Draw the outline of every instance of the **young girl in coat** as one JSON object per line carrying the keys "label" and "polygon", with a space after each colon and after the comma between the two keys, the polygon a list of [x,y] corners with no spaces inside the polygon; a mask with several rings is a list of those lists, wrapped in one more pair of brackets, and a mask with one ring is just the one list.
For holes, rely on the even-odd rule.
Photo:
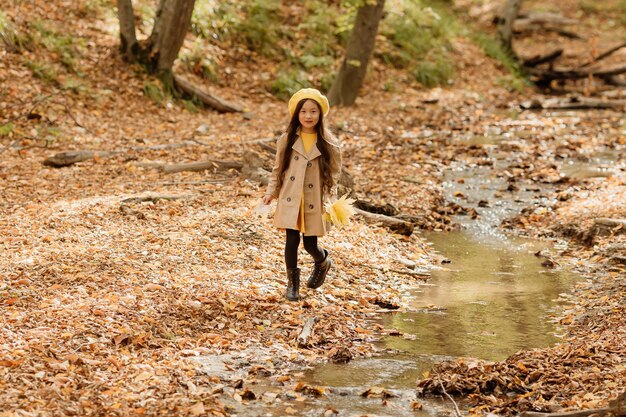
{"label": "young girl in coat", "polygon": [[328,99],[316,89],[306,88],[298,91],[289,100],[288,107],[291,117],[287,130],[278,140],[276,158],[263,202],[268,205],[274,198],[278,199],[274,220],[275,226],[286,231],[285,260],[287,275],[286,297],[291,301],[299,301],[300,271],[298,264],[298,249],[302,235],[304,248],[312,257],[315,263],[306,285],[310,288],[319,288],[323,283],[332,263],[327,250],[323,250],[318,244],[318,237],[323,236],[329,226],[323,221],[324,203],[336,199],[338,182],[341,169],[341,153],[337,140],[331,132],[324,127],[324,119],[329,111]]}

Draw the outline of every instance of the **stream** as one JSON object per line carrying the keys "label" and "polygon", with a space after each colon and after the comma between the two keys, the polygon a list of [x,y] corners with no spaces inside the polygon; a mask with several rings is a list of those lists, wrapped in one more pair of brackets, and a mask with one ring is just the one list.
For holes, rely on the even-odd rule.
{"label": "stream", "polygon": [[[431,232],[422,234],[434,251],[442,256],[442,262],[426,283],[416,286],[402,296],[408,307],[404,311],[384,315],[380,323],[386,328],[400,330],[400,336],[384,336],[377,344],[380,353],[370,358],[352,361],[346,364],[321,364],[300,373],[296,379],[309,386],[326,388],[321,397],[307,396],[304,402],[295,395],[276,399],[282,390],[260,382],[253,387],[259,401],[252,401],[239,415],[270,416],[296,415],[301,416],[450,416],[453,405],[448,399],[416,398],[415,383],[438,361],[463,357],[470,361],[478,359],[493,361],[502,360],[520,350],[550,346],[558,342],[561,330],[553,319],[561,294],[569,292],[579,277],[575,273],[546,264],[550,251],[566,249],[553,243],[508,236],[498,227],[503,220],[516,215],[527,206],[548,207],[548,184],[539,189],[535,184],[520,182],[512,190],[504,173],[511,163],[508,152],[499,152],[500,134],[489,137],[470,137],[467,143],[484,146],[494,164],[469,166],[463,162],[454,163],[444,171],[441,178],[446,199],[477,211],[478,219],[460,215],[453,219],[463,227],[455,232]],[[582,161],[565,159],[560,161],[559,172],[570,177],[605,177],[618,157],[604,149]]]}
{"label": "stream", "polygon": [[[506,162],[499,160],[493,166],[453,167],[444,173],[443,183],[447,199],[478,210],[478,220],[460,216],[454,219],[464,227],[459,231],[422,233],[433,249],[446,259],[440,268],[432,270],[430,279],[402,296],[409,307],[406,312],[387,314],[382,321],[383,327],[401,330],[403,336],[386,336],[379,344],[382,354],[372,358],[353,361],[345,365],[323,364],[305,372],[303,379],[307,384],[331,387],[331,396],[299,405],[299,416],[319,416],[329,409],[338,410],[340,415],[395,416],[418,415],[427,416],[450,415],[452,405],[448,400],[416,399],[415,390],[416,380],[423,377],[436,362],[459,357],[496,361],[504,359],[519,350],[549,346],[559,341],[559,328],[551,318],[561,293],[569,292],[578,277],[573,272],[541,266],[552,243],[506,236],[498,227],[502,220],[519,212],[532,201],[540,202],[545,198],[537,189],[527,190],[522,187],[504,198],[500,196],[508,185],[506,179],[494,176],[494,172],[503,168],[496,165]],[[396,397],[386,399],[358,397],[370,387],[380,387]],[[412,403],[418,400],[422,410],[412,411]]]}

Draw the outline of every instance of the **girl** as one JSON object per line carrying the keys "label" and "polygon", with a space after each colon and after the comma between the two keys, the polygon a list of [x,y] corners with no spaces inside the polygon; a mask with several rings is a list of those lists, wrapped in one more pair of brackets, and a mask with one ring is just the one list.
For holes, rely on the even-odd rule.
{"label": "girl", "polygon": [[323,236],[329,225],[322,220],[323,203],[328,200],[336,199],[338,182],[341,169],[341,154],[338,142],[331,132],[324,127],[323,121],[329,111],[328,99],[315,89],[307,88],[298,91],[289,99],[288,107],[291,117],[287,130],[278,140],[275,164],[271,174],[267,190],[263,200],[264,204],[269,204],[274,198],[278,199],[274,222],[275,226],[286,230],[285,259],[287,278],[286,298],[291,301],[299,301],[300,271],[297,258],[302,233],[304,248],[314,258],[315,264],[307,283],[308,288],[317,288],[321,286],[332,263],[328,255],[328,251],[319,247],[317,240],[318,236]]}

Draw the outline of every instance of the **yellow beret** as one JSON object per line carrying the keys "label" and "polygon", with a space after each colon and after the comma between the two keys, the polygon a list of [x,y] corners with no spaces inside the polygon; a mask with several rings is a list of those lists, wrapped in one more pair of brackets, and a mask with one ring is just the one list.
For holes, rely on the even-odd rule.
{"label": "yellow beret", "polygon": [[323,95],[317,89],[309,88],[305,88],[296,92],[290,99],[288,103],[288,107],[290,115],[293,116],[298,103],[304,99],[310,99],[316,101],[320,106],[324,117],[326,117],[329,111],[329,103],[327,98]]}

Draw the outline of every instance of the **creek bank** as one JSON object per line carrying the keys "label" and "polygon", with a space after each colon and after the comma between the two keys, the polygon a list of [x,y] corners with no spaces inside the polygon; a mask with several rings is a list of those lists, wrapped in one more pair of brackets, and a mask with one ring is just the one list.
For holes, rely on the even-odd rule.
{"label": "creek bank", "polygon": [[[603,218],[625,219],[624,128],[615,112],[543,113],[539,118],[559,127],[558,136],[543,140],[552,128],[539,132],[536,138],[526,137],[509,142],[517,149],[517,161],[504,172],[512,186],[502,192],[525,190],[538,193],[539,198],[521,210],[521,214],[505,219],[503,224],[515,233],[559,240],[558,246],[541,254],[553,268],[571,267],[585,277],[571,292],[559,295],[566,305],[561,312],[559,321],[566,331],[566,338],[554,347],[521,351],[503,361],[493,362],[444,361],[434,367],[430,377],[418,381],[418,392],[424,395],[442,395],[443,391],[468,398],[473,404],[472,412],[512,415],[524,411],[551,412],[608,407],[623,391],[626,381],[626,273],[622,260],[626,241],[619,223],[607,233],[599,233]],[[601,120],[605,121],[597,131],[591,126]],[[520,158],[527,151],[534,159]]]}

